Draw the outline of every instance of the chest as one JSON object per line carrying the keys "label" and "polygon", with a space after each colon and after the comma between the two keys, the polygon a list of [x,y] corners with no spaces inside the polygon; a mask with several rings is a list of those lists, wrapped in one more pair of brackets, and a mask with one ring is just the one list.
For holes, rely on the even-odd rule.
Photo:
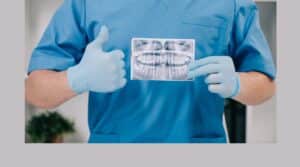
{"label": "chest", "polygon": [[105,50],[122,49],[126,54],[130,55],[131,39],[136,37],[143,38],[174,38],[178,39],[182,38],[189,39],[194,39],[196,43],[196,59],[207,56],[219,54],[226,54],[228,41],[230,37],[230,29],[234,10],[230,0],[216,0],[212,1],[204,0],[134,0],[95,0],[93,1],[87,1],[86,8],[86,29],[89,41],[94,39],[102,25],[107,25],[110,30],[110,39],[106,45],[104,46]]}

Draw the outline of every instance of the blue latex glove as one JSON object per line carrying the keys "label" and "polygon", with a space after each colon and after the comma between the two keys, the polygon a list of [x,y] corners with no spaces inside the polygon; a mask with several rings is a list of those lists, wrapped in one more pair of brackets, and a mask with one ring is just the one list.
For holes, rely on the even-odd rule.
{"label": "blue latex glove", "polygon": [[87,46],[86,50],[80,63],[77,65],[68,69],[67,72],[67,76],[69,84],[72,90],[78,94],[88,91],[92,91],[102,93],[106,93],[115,91],[125,86],[127,82],[125,78],[126,73],[124,69],[125,65],[123,59],[125,54],[120,50],[116,50],[109,52],[103,52],[102,45],[109,39],[109,32],[107,27],[103,26],[97,38]]}
{"label": "blue latex glove", "polygon": [[189,78],[193,78],[201,76],[205,76],[205,83],[209,84],[208,85],[208,88],[210,92],[218,94],[222,97],[225,98],[231,98],[237,95],[240,91],[240,80],[239,75],[235,70],[234,64],[232,58],[228,56],[210,56],[212,57],[208,57],[198,60],[197,60],[189,65],[189,72],[188,74]]}

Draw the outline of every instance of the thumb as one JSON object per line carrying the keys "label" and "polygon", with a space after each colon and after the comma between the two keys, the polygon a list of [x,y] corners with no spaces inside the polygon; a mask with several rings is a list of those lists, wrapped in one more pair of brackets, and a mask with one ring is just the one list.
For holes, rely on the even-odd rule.
{"label": "thumb", "polygon": [[93,40],[93,45],[102,49],[102,45],[107,41],[108,41],[109,37],[109,31],[107,27],[106,26],[102,26],[100,31],[98,35],[94,41]]}

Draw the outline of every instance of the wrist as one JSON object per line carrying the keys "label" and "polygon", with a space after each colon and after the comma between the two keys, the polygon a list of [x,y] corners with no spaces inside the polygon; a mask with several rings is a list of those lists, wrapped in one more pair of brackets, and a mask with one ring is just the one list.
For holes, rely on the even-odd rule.
{"label": "wrist", "polygon": [[67,71],[67,77],[68,83],[72,91],[76,93],[77,94],[81,94],[87,91],[88,91],[87,80],[85,79],[85,75],[79,67],[77,64],[76,66],[70,67]]}
{"label": "wrist", "polygon": [[234,86],[235,84],[232,95],[228,98],[233,98],[239,95],[241,87],[240,77],[239,73],[236,72],[235,75],[235,82]]}

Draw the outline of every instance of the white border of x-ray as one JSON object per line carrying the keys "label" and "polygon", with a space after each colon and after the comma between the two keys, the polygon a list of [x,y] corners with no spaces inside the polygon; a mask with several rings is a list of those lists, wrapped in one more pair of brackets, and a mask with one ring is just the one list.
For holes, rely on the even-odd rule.
{"label": "white border of x-ray", "polygon": [[[131,39],[131,43],[130,58],[130,80],[136,80],[134,79],[133,78],[133,66],[132,68],[133,62],[133,58],[134,42],[136,40],[152,40],[165,41],[170,40],[174,41],[179,40],[187,40],[192,42],[194,47],[192,53],[193,54],[192,61],[190,62],[194,62],[196,58],[196,41],[195,39],[191,39],[183,38],[182,39],[176,38],[144,38],[134,37]],[[194,77],[193,79],[187,80],[146,80],[149,81],[155,81],[174,82],[190,82],[194,81]]]}

